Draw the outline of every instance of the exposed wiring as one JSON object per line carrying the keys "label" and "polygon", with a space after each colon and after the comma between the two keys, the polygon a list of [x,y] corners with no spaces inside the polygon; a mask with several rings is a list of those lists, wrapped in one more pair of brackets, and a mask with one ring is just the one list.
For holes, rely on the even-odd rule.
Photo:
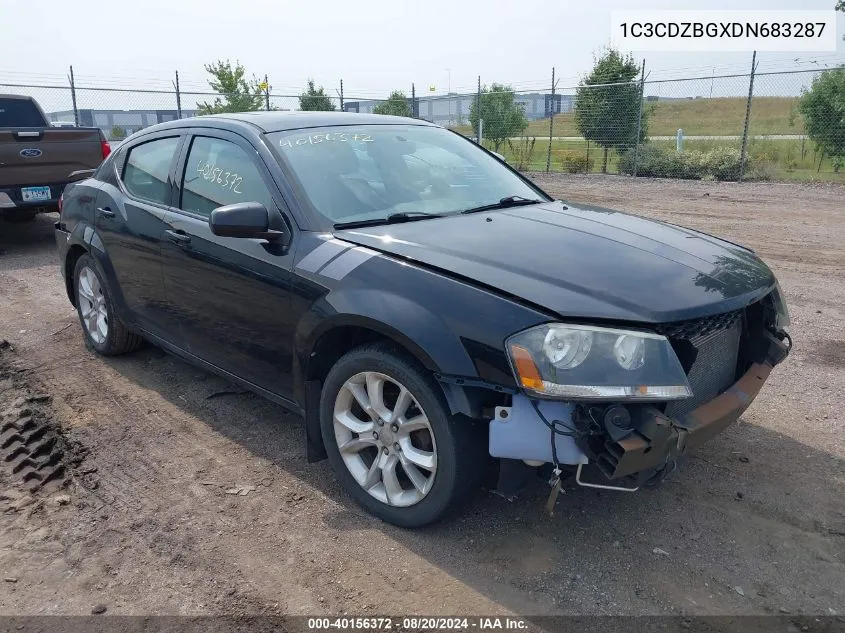
{"label": "exposed wiring", "polygon": [[[557,453],[556,438],[557,435],[576,438],[584,436],[589,434],[570,427],[562,420],[555,420],[549,421],[540,410],[536,400],[529,398],[529,401],[540,419],[550,430],[550,438],[552,457],[554,468],[554,473],[552,479],[549,483],[554,486],[559,482],[561,470]],[[566,430],[558,428],[561,427]]]}
{"label": "exposed wiring", "polygon": [[[540,410],[535,399],[529,399],[529,401],[542,422],[551,430],[553,435],[555,434],[570,437],[580,437],[586,435],[585,433],[566,425],[566,423],[560,420],[556,420],[548,421],[547,419]],[[564,427],[565,431],[559,429],[558,427]]]}

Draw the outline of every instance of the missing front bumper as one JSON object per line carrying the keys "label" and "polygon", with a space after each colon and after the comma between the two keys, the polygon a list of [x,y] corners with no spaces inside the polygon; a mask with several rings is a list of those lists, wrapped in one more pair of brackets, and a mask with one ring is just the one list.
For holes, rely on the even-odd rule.
{"label": "missing front bumper", "polygon": [[596,464],[608,478],[615,479],[662,467],[670,460],[702,444],[722,431],[741,416],[760,391],[773,366],[769,364],[755,363],[736,383],[725,392],[709,402],[678,418],[669,418],[654,407],[643,409],[641,421],[636,431],[616,442],[608,440],[604,445],[603,450],[596,455]]}
{"label": "missing front bumper", "polygon": [[[788,355],[791,344],[786,334],[763,332],[753,342],[750,351],[753,361],[743,376],[728,389],[710,401],[685,414],[674,417],[668,416],[655,406],[640,406],[635,409],[629,430],[613,433],[604,430],[587,408],[560,401],[542,401],[533,410],[526,396],[514,396],[513,407],[499,407],[490,426],[490,455],[502,458],[525,461],[530,464],[554,462],[573,465],[594,462],[608,479],[618,479],[638,474],[640,483],[663,474],[674,459],[699,446],[719,433],[739,418],[754,400],[774,367]],[[564,434],[552,433],[548,425],[553,420],[559,430],[564,429]],[[552,455],[552,437],[555,442],[556,461]]]}
{"label": "missing front bumper", "polygon": [[649,407],[641,411],[641,419],[634,432],[617,441],[607,440],[600,451],[593,451],[596,464],[608,478],[613,479],[662,468],[673,459],[699,446],[722,431],[741,416],[754,400],[774,367],[787,357],[791,347],[791,341],[785,332],[774,333],[764,332],[754,342],[754,362],[737,382],[716,398],[681,416],[670,418],[655,408]]}

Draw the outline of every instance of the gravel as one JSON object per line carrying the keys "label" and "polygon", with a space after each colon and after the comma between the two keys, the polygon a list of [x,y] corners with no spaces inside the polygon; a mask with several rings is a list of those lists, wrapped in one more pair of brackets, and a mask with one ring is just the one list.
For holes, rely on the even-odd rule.
{"label": "gravel", "polygon": [[[845,447],[842,416],[845,375],[845,187],[681,182],[594,176],[535,175],[540,185],[567,201],[608,206],[696,228],[752,246],[778,274],[790,307],[795,349],[740,421],[686,460],[658,489],[626,494],[568,487],[551,518],[542,511],[549,489],[539,481],[512,503],[480,490],[460,516],[422,531],[403,531],[367,516],[342,493],[326,463],[306,464],[300,419],[250,393],[208,399],[208,395],[234,388],[150,346],[127,357],[103,359],[87,351],[59,276],[49,215],[27,225],[0,225],[0,337],[12,343],[0,352],[0,411],[22,394],[50,394],[40,405],[63,433],[76,458],[66,503],[20,502],[24,497],[4,494],[0,500],[0,567],[27,581],[0,584],[0,611],[6,614],[51,613],[86,614],[107,603],[109,614],[632,614],[825,614],[845,612]],[[0,491],[18,486],[0,467]],[[233,485],[255,487],[247,496],[225,494]]]}

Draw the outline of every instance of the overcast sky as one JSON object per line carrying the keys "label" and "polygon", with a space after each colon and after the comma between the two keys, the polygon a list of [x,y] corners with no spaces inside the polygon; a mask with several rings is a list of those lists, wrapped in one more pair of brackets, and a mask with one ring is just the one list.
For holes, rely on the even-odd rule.
{"label": "overcast sky", "polygon": [[[379,96],[393,88],[409,91],[412,80],[420,93],[435,85],[436,92],[472,90],[480,73],[483,82],[511,83],[516,88],[544,88],[554,65],[562,86],[573,85],[591,66],[593,54],[608,42],[612,9],[832,9],[836,0],[649,0],[640,4],[619,0],[344,0],[263,1],[259,0],[74,0],[65,4],[52,0],[0,0],[0,81],[62,82],[71,62],[80,83],[167,87],[175,69],[179,69],[185,88],[206,86],[203,64],[223,57],[241,61],[251,73],[268,74],[275,93],[296,94],[310,76],[333,93],[342,77],[347,97]],[[637,58],[645,57],[652,78],[709,75],[715,65],[717,72],[744,72],[750,64],[750,53],[636,53]],[[845,63],[845,15],[836,22],[840,34],[837,53],[761,54],[762,69],[812,67],[810,62]]]}

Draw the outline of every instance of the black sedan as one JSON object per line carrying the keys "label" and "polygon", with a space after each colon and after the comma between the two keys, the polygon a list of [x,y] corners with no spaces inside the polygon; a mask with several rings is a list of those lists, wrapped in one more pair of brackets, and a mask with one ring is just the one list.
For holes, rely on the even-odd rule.
{"label": "black sedan", "polygon": [[[552,471],[553,483],[572,473],[578,484],[625,488],[658,481],[680,456],[735,421],[756,396],[769,373],[789,352],[788,315],[774,276],[752,251],[701,233],[616,212],[555,201],[491,153],[458,135],[423,121],[377,115],[266,112],[202,117],[156,125],[131,136],[87,179],[67,186],[56,234],[69,299],[77,309],[87,345],[105,356],[133,351],[145,339],[304,415],[308,460],[329,459],[345,489],[372,514],[407,528],[428,524],[461,504],[497,458],[502,490],[514,489],[527,468]],[[585,464],[596,472],[581,477]]]}

